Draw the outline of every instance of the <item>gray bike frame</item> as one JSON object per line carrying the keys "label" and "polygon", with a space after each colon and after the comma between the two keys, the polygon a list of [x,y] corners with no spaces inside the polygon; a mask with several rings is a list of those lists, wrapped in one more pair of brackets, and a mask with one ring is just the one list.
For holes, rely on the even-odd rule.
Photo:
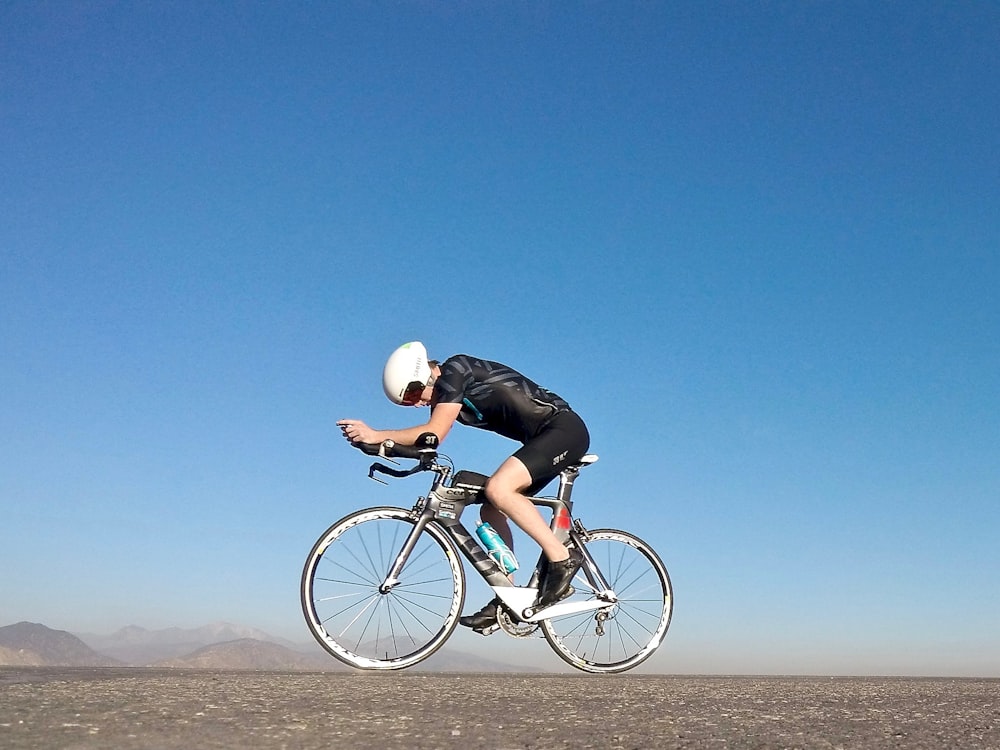
{"label": "gray bike frame", "polygon": [[[418,539],[428,524],[435,523],[443,529],[474,568],[491,587],[537,588],[540,566],[536,566],[527,587],[516,587],[467,528],[461,523],[460,518],[466,507],[486,502],[482,486],[462,483],[449,487],[444,485],[451,472],[450,467],[434,463],[428,470],[433,471],[436,477],[426,498],[421,497],[412,510],[416,517],[415,523],[380,587],[381,593],[386,593],[399,583],[399,577]],[[550,527],[562,544],[572,540],[584,558],[583,571],[596,592],[610,592],[610,587],[584,545],[586,532],[581,523],[572,518],[572,489],[581,469],[590,462],[582,462],[569,467],[559,474],[559,484],[556,497],[529,497],[534,506],[549,507],[553,513]],[[592,603],[585,609],[596,609],[603,605]],[[603,606],[614,603],[613,597],[609,597]]]}

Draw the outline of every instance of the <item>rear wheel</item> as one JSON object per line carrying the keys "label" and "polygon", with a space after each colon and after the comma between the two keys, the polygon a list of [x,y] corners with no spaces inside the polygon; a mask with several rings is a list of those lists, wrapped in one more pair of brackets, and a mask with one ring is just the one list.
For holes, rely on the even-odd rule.
{"label": "rear wheel", "polygon": [[387,593],[379,589],[415,523],[410,510],[383,507],[358,511],[338,521],[321,536],[309,554],[302,574],[301,599],[305,619],[315,638],[331,655],[354,667],[371,670],[400,669],[414,665],[430,656],[447,640],[457,624],[464,599],[465,585],[464,571],[455,545],[435,523],[428,524],[420,535],[396,583]]}
{"label": "rear wheel", "polygon": [[[671,583],[665,566],[650,546],[630,533],[611,529],[589,531],[586,547],[618,600],[603,609],[547,619],[541,622],[542,631],[549,644],[564,661],[581,670],[598,673],[615,673],[633,668],[651,656],[662,642],[670,623],[673,601]],[[599,598],[597,584],[582,567],[572,582],[575,593],[564,602],[591,601]]]}

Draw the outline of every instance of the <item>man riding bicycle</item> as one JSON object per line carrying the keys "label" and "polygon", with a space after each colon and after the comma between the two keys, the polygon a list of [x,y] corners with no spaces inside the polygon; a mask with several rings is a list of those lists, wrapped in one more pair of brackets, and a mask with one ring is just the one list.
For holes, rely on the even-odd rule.
{"label": "man riding bicycle", "polygon": [[[431,406],[428,422],[401,430],[376,430],[357,419],[341,419],[337,423],[350,443],[379,443],[386,440],[412,446],[421,434],[432,431],[442,443],[456,421],[522,442],[522,447],[505,460],[484,485],[487,502],[481,506],[481,518],[492,525],[512,550],[513,541],[508,518],[538,544],[549,563],[543,568],[535,607],[548,606],[569,594],[571,580],[583,561],[578,550],[569,550],[559,541],[528,497],[536,494],[567,466],[579,461],[589,448],[589,434],[585,424],[566,401],[506,365],[461,354],[450,357],[441,363],[428,359],[424,344],[412,341],[394,350],[383,370],[383,387],[388,398],[400,406]],[[461,625],[483,632],[496,622],[498,597],[474,614],[460,618]]]}

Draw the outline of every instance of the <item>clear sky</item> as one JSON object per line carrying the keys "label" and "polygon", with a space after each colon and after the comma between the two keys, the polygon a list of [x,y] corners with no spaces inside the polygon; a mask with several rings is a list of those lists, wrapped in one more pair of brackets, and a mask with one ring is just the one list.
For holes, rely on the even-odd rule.
{"label": "clear sky", "polygon": [[[382,362],[399,343],[420,338],[439,359],[460,351],[507,362],[568,399],[588,422],[600,461],[578,481],[576,512],[586,525],[633,529],[660,550],[676,586],[675,621],[650,669],[683,673],[1000,675],[1000,8],[995,2],[453,3],[57,2],[4,2],[0,8],[0,625],[26,619],[77,632],[110,632],[129,623],[154,628],[229,620],[308,642],[297,599],[300,569],[314,538],[347,511],[373,504],[409,505],[427,486],[418,478],[383,487],[366,479],[368,459],[342,442],[335,419],[356,416],[379,428],[409,426],[421,415],[386,402],[379,385]],[[502,438],[458,427],[443,446],[461,467],[489,471],[517,446]],[[483,655],[526,654],[539,645],[461,635],[457,642]],[[476,581],[465,610],[479,608],[488,592]]]}

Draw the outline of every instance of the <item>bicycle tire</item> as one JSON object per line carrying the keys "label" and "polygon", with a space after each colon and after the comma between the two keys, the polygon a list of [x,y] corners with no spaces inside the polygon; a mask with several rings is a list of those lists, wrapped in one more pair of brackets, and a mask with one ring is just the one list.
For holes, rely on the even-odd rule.
{"label": "bicycle tire", "polygon": [[465,575],[456,545],[437,524],[431,521],[420,535],[399,577],[399,583],[384,594],[379,589],[416,520],[410,510],[390,507],[375,507],[349,514],[331,526],[315,543],[304,565],[301,584],[301,603],[309,630],[326,651],[349,666],[367,670],[390,670],[407,668],[429,657],[443,645],[457,625],[465,594]]}
{"label": "bicycle tire", "polygon": [[[672,616],[673,596],[669,575],[662,561],[648,544],[630,533],[613,529],[601,529],[588,532],[585,546],[618,598],[617,602],[604,609],[548,619],[541,622],[542,634],[559,657],[576,668],[593,673],[615,673],[634,668],[652,655],[665,637]],[[566,602],[596,599],[596,589],[581,569],[572,582],[575,592]],[[603,612],[608,618],[602,623],[598,622],[598,615]]]}

